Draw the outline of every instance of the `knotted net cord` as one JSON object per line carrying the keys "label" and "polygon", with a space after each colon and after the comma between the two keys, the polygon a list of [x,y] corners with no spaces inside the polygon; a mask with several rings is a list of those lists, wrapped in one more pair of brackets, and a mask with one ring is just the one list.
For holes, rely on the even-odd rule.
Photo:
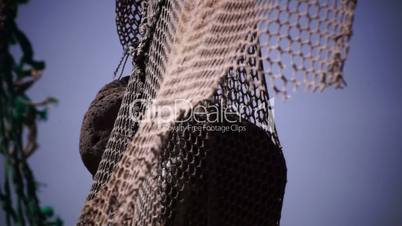
{"label": "knotted net cord", "polygon": [[[356,0],[246,0],[242,1],[224,0],[174,0],[117,1],[118,31],[123,46],[135,47],[134,68],[119,114],[95,178],[95,182],[81,215],[79,225],[129,224],[134,225],[279,225],[280,215],[286,180],[286,168],[270,110],[267,84],[275,94],[287,97],[289,88],[299,86],[302,82],[311,90],[322,90],[329,86],[342,87],[344,83],[342,73],[343,65],[348,52]],[[200,122],[193,119],[182,122],[177,121],[192,114],[197,106],[227,110],[236,113],[232,121]],[[248,130],[241,135],[207,130],[208,126],[231,126],[233,120]],[[175,112],[158,111],[154,114],[151,109],[166,109],[177,107]],[[196,126],[204,128],[197,131],[175,129],[180,127],[191,128]],[[137,99],[152,100],[151,104],[138,104]],[[132,114],[143,116],[133,120]],[[175,102],[185,99],[189,104]]]}
{"label": "knotted net cord", "polygon": [[[20,28],[16,22],[20,5],[30,1],[20,1],[2,0],[0,4],[0,126],[0,158],[3,175],[0,182],[0,204],[4,213],[4,219],[0,219],[0,222],[8,226],[13,225],[29,225],[33,226],[46,225],[52,225],[59,226],[63,224],[62,220],[54,214],[52,207],[43,207],[38,196],[40,186],[29,163],[28,159],[38,148],[37,136],[38,132],[37,121],[46,120],[49,106],[57,102],[55,98],[49,97],[39,103],[30,99],[29,90],[40,78],[45,67],[45,62],[36,60],[34,50],[28,37]],[[17,55],[15,49],[19,49],[22,53]]]}

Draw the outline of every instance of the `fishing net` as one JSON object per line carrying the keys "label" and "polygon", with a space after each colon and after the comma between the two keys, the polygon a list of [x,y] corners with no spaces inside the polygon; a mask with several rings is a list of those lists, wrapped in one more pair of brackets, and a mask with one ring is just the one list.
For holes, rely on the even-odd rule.
{"label": "fishing net", "polygon": [[117,26],[123,48],[133,57],[133,70],[116,120],[97,172],[94,183],[79,220],[80,225],[279,225],[286,180],[286,167],[273,120],[269,99],[268,90],[279,96],[288,97],[288,90],[303,84],[311,90],[322,90],[329,86],[340,88],[344,85],[342,70],[348,51],[354,12],[356,1],[352,0],[198,0],[117,0]]}

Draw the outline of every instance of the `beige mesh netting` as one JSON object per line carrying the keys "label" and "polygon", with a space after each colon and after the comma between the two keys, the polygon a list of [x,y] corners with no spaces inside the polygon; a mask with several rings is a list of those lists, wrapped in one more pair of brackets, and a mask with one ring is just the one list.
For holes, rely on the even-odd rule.
{"label": "beige mesh netting", "polygon": [[[286,178],[286,166],[276,132],[269,103],[268,89],[284,97],[288,96],[288,89],[303,83],[311,90],[321,90],[329,86],[342,87],[344,83],[342,75],[343,65],[347,55],[356,0],[147,0],[117,0],[117,22],[120,39],[127,53],[132,54],[134,67],[112,132],[95,177],[95,181],[79,221],[79,225],[249,225],[279,225]],[[214,112],[225,112],[224,117]]]}

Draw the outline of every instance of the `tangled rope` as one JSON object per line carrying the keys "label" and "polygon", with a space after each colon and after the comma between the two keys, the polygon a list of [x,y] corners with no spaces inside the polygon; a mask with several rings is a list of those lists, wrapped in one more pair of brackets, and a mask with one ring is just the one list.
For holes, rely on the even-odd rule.
{"label": "tangled rope", "polygon": [[[46,120],[48,106],[57,102],[55,98],[50,97],[40,102],[33,102],[26,93],[29,88],[40,78],[45,66],[44,62],[34,60],[34,53],[30,42],[25,34],[20,30],[15,21],[18,11],[19,5],[29,2],[27,0],[5,0],[0,2],[0,116],[0,152],[3,163],[4,171],[4,178],[0,185],[0,199],[6,218],[6,225],[59,226],[63,224],[60,218],[54,216],[54,210],[50,207],[41,207],[38,197],[38,184],[29,165],[27,160],[37,148],[37,120]],[[12,45],[20,48],[23,56],[17,61],[14,53],[10,50]]]}

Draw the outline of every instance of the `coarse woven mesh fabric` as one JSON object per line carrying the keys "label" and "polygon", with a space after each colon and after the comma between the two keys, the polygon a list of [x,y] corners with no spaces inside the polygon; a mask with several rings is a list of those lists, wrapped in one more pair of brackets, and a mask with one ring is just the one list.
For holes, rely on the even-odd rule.
{"label": "coarse woven mesh fabric", "polygon": [[[353,15],[356,4],[356,0],[202,0],[171,0],[129,1],[117,0],[119,34],[124,47],[134,47],[133,62],[134,68],[116,121],[96,175],[95,181],[81,215],[78,225],[279,225],[280,215],[286,180],[286,167],[270,110],[268,89],[281,96],[288,97],[288,88],[297,87],[303,82],[311,90],[322,90],[329,86],[340,88],[344,85],[342,70],[349,48],[349,42],[352,32]],[[199,105],[211,113],[215,108],[234,113],[235,120],[218,120],[214,122],[199,121],[190,116]],[[207,128],[216,126],[224,127],[233,124],[247,128],[243,133],[222,133]],[[141,99],[152,100],[151,104],[139,104],[135,101]],[[201,128],[198,132],[185,128]],[[163,109],[179,109],[171,112]],[[119,7],[129,9],[123,12]]]}

